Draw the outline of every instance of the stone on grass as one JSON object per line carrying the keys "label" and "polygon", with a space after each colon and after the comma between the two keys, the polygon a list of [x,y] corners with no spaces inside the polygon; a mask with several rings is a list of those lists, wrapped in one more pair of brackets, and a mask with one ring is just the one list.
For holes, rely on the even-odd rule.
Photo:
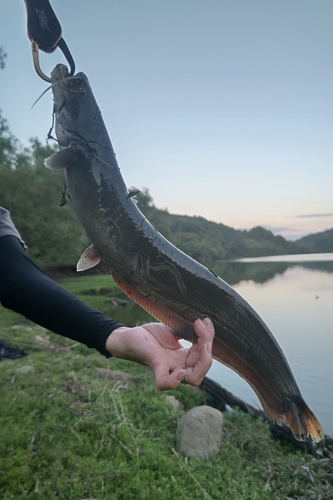
{"label": "stone on grass", "polygon": [[179,452],[190,458],[205,460],[211,459],[218,453],[222,437],[222,433],[223,417],[221,412],[209,406],[200,406],[192,409],[181,417],[178,422],[177,449]]}
{"label": "stone on grass", "polygon": [[172,406],[175,411],[181,410],[182,411],[185,409],[184,404],[172,395],[166,395],[165,398]]}

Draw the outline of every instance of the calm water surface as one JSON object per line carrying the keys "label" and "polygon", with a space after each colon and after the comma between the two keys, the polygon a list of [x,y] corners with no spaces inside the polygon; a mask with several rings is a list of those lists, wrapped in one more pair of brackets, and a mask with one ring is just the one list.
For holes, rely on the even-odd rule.
{"label": "calm water surface", "polygon": [[[333,400],[332,396],[333,374],[333,254],[308,255],[269,257],[257,259],[246,259],[209,266],[238,291],[254,308],[266,323],[278,341],[288,360],[304,398],[319,420],[327,434],[333,435]],[[236,395],[251,404],[261,406],[255,394],[248,384],[232,371],[219,363],[214,361],[208,376]]]}

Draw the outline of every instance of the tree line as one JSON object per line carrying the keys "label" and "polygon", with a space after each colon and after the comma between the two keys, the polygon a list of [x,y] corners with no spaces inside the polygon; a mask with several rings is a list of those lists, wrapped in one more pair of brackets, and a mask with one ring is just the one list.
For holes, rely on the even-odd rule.
{"label": "tree line", "polygon": [[[57,148],[48,144],[43,145],[38,139],[32,139],[29,147],[23,148],[17,139],[11,133],[7,122],[0,112],[0,205],[10,210],[13,220],[29,248],[29,253],[42,268],[56,268],[74,266],[82,252],[89,242],[69,203],[65,207],[59,208],[63,186],[63,174],[45,169],[44,159],[54,153]],[[333,229],[317,235],[312,235],[295,242],[291,242],[260,227],[253,228],[249,231],[236,230],[227,226],[208,221],[201,217],[191,217],[170,214],[167,210],[158,209],[154,204],[148,189],[144,188],[136,197],[140,208],[150,221],[165,237],[182,250],[194,258],[202,262],[216,260],[269,255],[333,251]]]}
{"label": "tree line", "polygon": [[41,267],[57,267],[74,265],[88,241],[84,231],[80,225],[71,207],[59,207],[63,185],[63,174],[46,169],[43,162],[45,158],[54,153],[57,148],[47,145],[43,145],[36,139],[31,140],[30,147],[24,149],[10,131],[7,122],[0,113],[0,205],[10,210],[12,218],[16,226],[29,249],[29,253]]}
{"label": "tree line", "polygon": [[171,214],[166,210],[156,208],[147,189],[137,195],[139,208],[144,212],[148,219],[162,234],[179,248],[197,260],[204,262],[208,260],[210,261],[235,259],[249,257],[259,257],[273,255],[280,255],[322,252],[333,252],[333,229],[305,237],[295,241],[289,241],[259,226],[248,230],[237,230],[220,223],[215,223],[198,216],[184,216]]}

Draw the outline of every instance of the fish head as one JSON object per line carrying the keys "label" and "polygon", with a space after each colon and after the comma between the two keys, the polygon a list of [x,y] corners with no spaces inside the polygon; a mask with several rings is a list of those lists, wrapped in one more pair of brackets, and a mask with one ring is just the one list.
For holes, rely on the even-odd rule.
{"label": "fish head", "polygon": [[60,147],[66,147],[74,143],[79,144],[84,147],[89,146],[89,141],[98,141],[98,126],[101,120],[101,113],[95,99],[90,85],[88,79],[85,74],[81,72],[70,77],[67,67],[62,64],[58,64],[51,73],[52,88],[54,99],[54,110],[56,135],[59,142]]}

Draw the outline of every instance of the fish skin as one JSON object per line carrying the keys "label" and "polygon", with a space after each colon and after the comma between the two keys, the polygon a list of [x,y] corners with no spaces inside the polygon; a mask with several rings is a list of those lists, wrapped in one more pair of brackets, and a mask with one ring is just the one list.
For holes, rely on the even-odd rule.
{"label": "fish skin", "polygon": [[112,145],[87,77],[81,72],[67,80],[68,69],[63,65],[57,65],[51,75],[54,98],[55,130],[61,151],[44,162],[49,168],[64,169],[68,193],[74,209],[89,238],[96,248],[98,257],[108,265],[117,284],[140,305],[170,328],[180,337],[193,342],[197,340],[192,326],[195,319],[210,316],[215,328],[215,337],[213,347],[213,357],[234,370],[249,383],[258,396],[268,417],[275,423],[288,425],[296,438],[302,440],[309,436],[316,441],[323,439],[324,433],[318,421],[303,399],[285,356],[271,332],[253,308],[233,289],[214,273],[185,254],[164,238],[148,221],[138,208],[129,193],[121,174]]}

